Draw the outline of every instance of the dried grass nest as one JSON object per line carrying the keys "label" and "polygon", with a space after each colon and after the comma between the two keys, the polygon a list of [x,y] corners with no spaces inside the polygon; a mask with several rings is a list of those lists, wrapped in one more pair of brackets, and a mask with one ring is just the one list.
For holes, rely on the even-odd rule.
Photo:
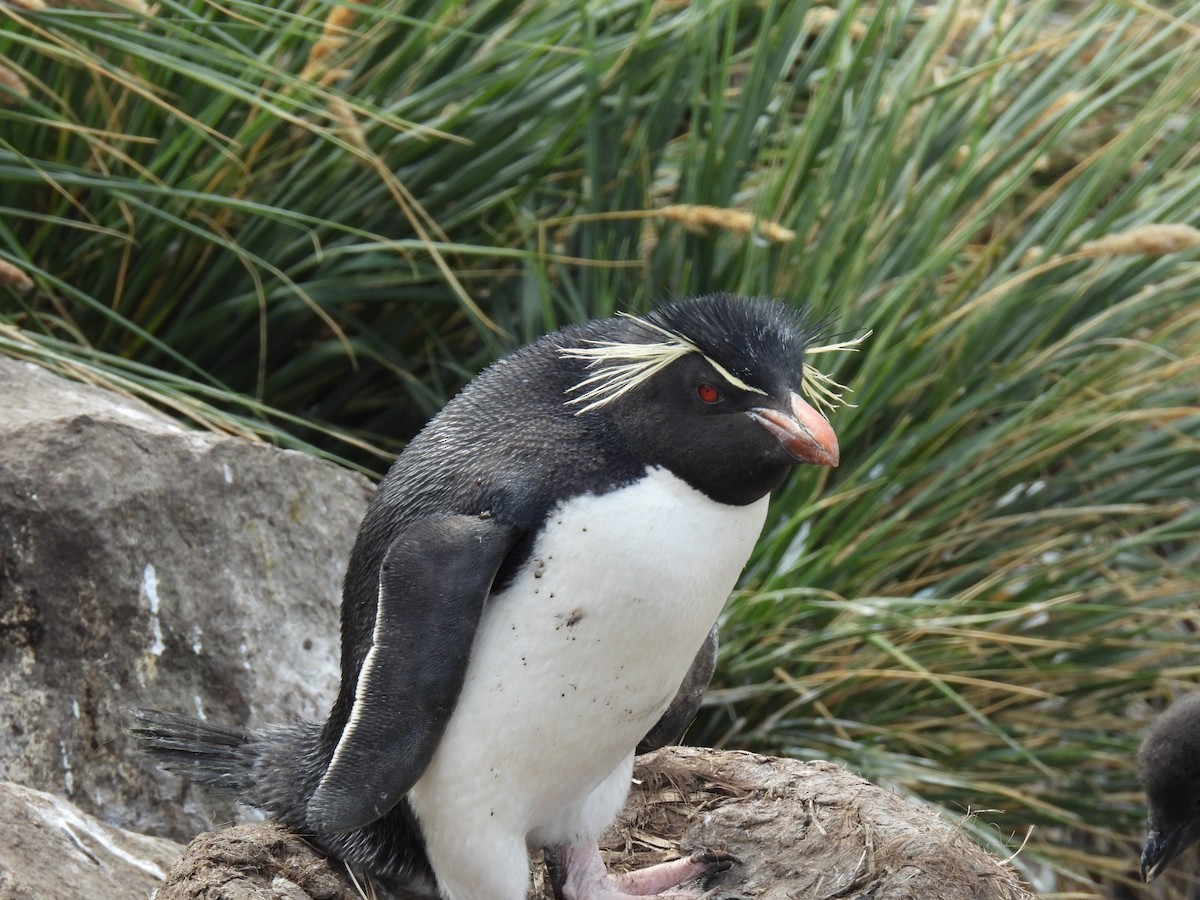
{"label": "dried grass nest", "polygon": [[[1030,897],[1010,868],[991,857],[958,828],[926,808],[872,785],[838,765],[825,762],[806,763],[742,752],[673,747],[640,757],[629,802],[604,843],[610,866],[616,869],[636,868],[702,849],[727,851],[739,862],[704,885],[713,900],[1023,900]],[[365,893],[301,839],[274,824],[240,825],[197,837],[175,863],[158,892],[156,900],[361,900]],[[534,900],[552,900],[553,895],[540,859],[533,860]]]}

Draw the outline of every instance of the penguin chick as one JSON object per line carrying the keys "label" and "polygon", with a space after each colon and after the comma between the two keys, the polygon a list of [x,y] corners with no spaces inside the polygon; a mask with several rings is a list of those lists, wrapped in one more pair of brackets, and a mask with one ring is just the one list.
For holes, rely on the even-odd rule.
{"label": "penguin chick", "polygon": [[621,810],[629,788],[635,747],[650,748],[679,734],[694,713],[711,674],[716,620],[763,527],[769,495],[797,464],[837,465],[838,442],[828,420],[804,399],[805,353],[815,335],[802,313],[773,301],[710,295],[670,304],[646,316],[599,320],[555,332],[493,364],[463,389],[409,444],[382,481],[364,517],[343,584],[341,687],[326,723],[299,722],[245,734],[155,710],[138,710],[135,736],[166,768],[264,811],[302,833],[327,852],[391,885],[436,892],[448,900],[523,900],[529,888],[528,847],[551,849],[567,900],[611,900],[656,894],[730,865],[722,854],[701,854],[628,874],[611,876],[601,862],[596,840]]}
{"label": "penguin chick", "polygon": [[1183,696],[1154,721],[1147,731],[1138,753],[1140,781],[1146,796],[1148,811],[1147,832],[1139,870],[1144,881],[1149,882],[1161,874],[1170,863],[1200,838],[1200,692]]}

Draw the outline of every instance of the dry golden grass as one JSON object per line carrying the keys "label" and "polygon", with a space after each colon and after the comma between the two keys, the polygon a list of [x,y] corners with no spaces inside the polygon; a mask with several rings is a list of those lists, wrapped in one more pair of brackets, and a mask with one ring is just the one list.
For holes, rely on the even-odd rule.
{"label": "dry golden grass", "polygon": [[1161,256],[1200,248],[1200,229],[1184,224],[1147,223],[1124,232],[1111,234],[1082,244],[1077,252],[1080,257],[1098,259],[1113,256],[1132,256],[1136,255]]}
{"label": "dry golden grass", "polygon": [[743,210],[692,204],[672,204],[655,211],[654,216],[681,224],[693,233],[706,234],[711,227],[739,234],[756,235],[771,241],[785,243],[795,239],[795,232],[776,223],[763,219]]}
{"label": "dry golden grass", "polygon": [[0,260],[0,285],[9,285],[20,291],[27,291],[34,287],[34,282],[26,273],[14,265],[4,260]]}

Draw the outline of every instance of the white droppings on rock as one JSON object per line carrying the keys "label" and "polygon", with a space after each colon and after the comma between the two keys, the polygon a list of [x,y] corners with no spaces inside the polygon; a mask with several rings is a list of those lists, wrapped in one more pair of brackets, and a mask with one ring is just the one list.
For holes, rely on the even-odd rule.
{"label": "white droppings on rock", "polygon": [[74,786],[72,769],[65,741],[60,740],[59,743],[61,762],[64,770],[64,780],[67,794],[70,795],[73,791]]}
{"label": "white droppings on rock", "polygon": [[183,433],[183,428],[176,423],[172,423],[163,416],[152,411],[143,409],[133,405],[121,403],[114,403],[110,408],[110,412],[117,418],[125,419],[129,423],[162,431],[169,430],[176,430]]}
{"label": "white droppings on rock", "polygon": [[113,856],[159,880],[166,878],[166,872],[157,864],[134,856],[116,844],[108,833],[104,831],[96,821],[85,817],[64,803],[51,807],[47,806],[36,809],[45,824],[67,835],[82,857],[93,863],[97,863],[96,854],[84,841],[98,845]]}
{"label": "white droppings on rock", "polygon": [[161,624],[159,617],[160,602],[157,591],[157,576],[153,564],[147,563],[143,571],[142,594],[149,604],[154,640],[148,651],[156,656],[160,656],[165,649]]}

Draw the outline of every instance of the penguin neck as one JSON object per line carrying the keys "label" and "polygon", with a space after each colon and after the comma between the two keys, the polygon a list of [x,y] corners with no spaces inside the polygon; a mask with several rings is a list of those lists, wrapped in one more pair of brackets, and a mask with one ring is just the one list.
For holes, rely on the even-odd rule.
{"label": "penguin neck", "polygon": [[616,421],[616,429],[631,458],[639,461],[647,471],[657,468],[664,469],[689,486],[717,503],[730,506],[747,506],[765,497],[782,484],[794,466],[790,461],[782,461],[777,457],[714,458],[698,448],[690,448],[683,442],[664,441],[662,432],[655,427],[646,428],[644,419],[635,418],[629,422]]}

